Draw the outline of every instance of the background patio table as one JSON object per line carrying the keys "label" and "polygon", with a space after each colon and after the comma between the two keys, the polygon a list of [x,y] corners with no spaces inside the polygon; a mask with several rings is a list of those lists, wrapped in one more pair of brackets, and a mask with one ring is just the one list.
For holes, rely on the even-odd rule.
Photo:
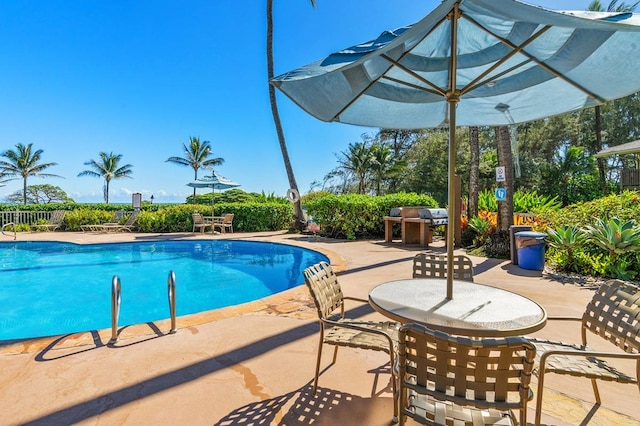
{"label": "background patio table", "polygon": [[388,317],[403,323],[415,322],[451,334],[475,337],[493,337],[522,335],[538,331],[545,326],[547,318],[546,311],[537,303],[521,295],[498,288],[471,282],[454,280],[453,284],[456,294],[455,299],[446,299],[447,279],[403,279],[384,283],[372,289],[369,294],[369,302],[375,310]]}

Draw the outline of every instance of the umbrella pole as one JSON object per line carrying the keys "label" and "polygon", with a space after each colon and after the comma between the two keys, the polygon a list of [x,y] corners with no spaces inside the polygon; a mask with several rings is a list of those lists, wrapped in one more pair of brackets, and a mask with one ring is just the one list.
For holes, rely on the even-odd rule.
{"label": "umbrella pole", "polygon": [[455,204],[456,206],[455,176],[456,154],[456,108],[459,101],[459,94],[456,81],[457,71],[457,24],[460,13],[458,8],[460,4],[456,3],[453,9],[451,19],[451,51],[449,69],[449,76],[447,98],[447,106],[449,110],[449,157],[448,161],[449,165],[448,176],[448,220],[446,236],[447,254],[447,291],[446,298],[450,300],[453,299],[453,266],[454,244],[454,228],[457,221],[455,217],[456,213]]}
{"label": "umbrella pole", "polygon": [[457,99],[448,99],[449,117],[449,161],[448,178],[448,220],[446,236],[447,254],[447,290],[446,299],[453,299],[453,266],[454,244],[454,227],[456,222],[455,217],[456,212],[455,207],[456,194],[454,182],[455,178],[456,150],[455,134],[456,135],[455,119]]}

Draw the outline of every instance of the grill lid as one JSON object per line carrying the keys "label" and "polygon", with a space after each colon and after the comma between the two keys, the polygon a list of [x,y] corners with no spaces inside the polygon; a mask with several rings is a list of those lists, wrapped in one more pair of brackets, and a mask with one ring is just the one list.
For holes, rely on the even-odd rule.
{"label": "grill lid", "polygon": [[442,208],[428,208],[426,209],[420,209],[420,217],[424,219],[432,219],[430,220],[438,219],[442,219],[446,220],[448,217],[448,213],[446,209]]}

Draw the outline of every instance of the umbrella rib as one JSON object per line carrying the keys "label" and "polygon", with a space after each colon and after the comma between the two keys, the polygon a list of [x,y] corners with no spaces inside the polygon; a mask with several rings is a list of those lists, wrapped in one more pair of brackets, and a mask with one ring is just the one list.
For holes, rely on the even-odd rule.
{"label": "umbrella rib", "polygon": [[[521,62],[506,70],[497,74],[491,76],[487,78],[472,86],[470,82],[464,90],[463,88],[463,93],[467,93],[471,92],[476,89],[483,86],[489,82],[496,80],[505,75],[510,73],[515,70],[533,61],[532,59],[526,59]],[[474,82],[478,80],[479,79],[475,79]]]}
{"label": "umbrella rib", "polygon": [[[464,94],[477,87],[476,83],[480,80],[483,79],[500,66],[512,57],[518,53],[521,53],[537,63],[541,63],[527,53],[522,50],[534,41],[552,27],[550,26],[546,26],[523,42],[518,47],[506,39],[501,37],[485,28],[476,21],[471,18],[465,16],[463,17],[479,28],[497,39],[512,49],[512,51],[494,64],[468,84],[466,87],[461,90],[461,94]],[[525,63],[521,63],[519,66],[523,65]]]}
{"label": "umbrella rib", "polygon": [[422,90],[440,95],[444,97],[446,96],[446,92],[439,87],[423,77],[408,68],[392,58],[382,53],[380,56],[411,76],[422,82],[432,88],[432,90],[407,82],[387,76],[383,77],[387,79],[417,89]]}
{"label": "umbrella rib", "polygon": [[338,121],[338,117],[346,110],[349,108],[375,84],[378,80],[382,78],[387,71],[394,65],[390,65],[385,72],[381,73],[381,75],[375,79],[374,79],[367,84],[366,88],[362,90],[352,99],[347,103],[334,115],[330,121]]}
{"label": "umbrella rib", "polygon": [[514,51],[498,62],[488,70],[468,85],[462,92],[465,93],[471,90],[470,85],[474,83],[479,79],[482,78],[493,69],[508,59],[516,53],[520,53],[532,60],[540,67],[586,94],[587,96],[600,102],[604,102],[604,99],[587,89],[585,87],[561,73],[529,53],[523,50],[524,48],[543,33],[552,27],[548,25],[543,28],[519,46],[516,45],[507,39],[496,34],[484,27],[476,21],[471,18],[465,16],[466,19],[487,33],[491,35],[503,43],[514,50]]}
{"label": "umbrella rib", "polygon": [[[363,90],[335,114],[330,121],[337,121],[341,114],[350,107],[378,81],[383,77],[391,80],[392,79],[385,75],[394,65],[408,72],[422,82],[433,88],[436,92],[438,94],[442,96],[446,96],[446,93],[442,91],[439,87],[424,79],[420,76],[410,71],[405,67],[403,66],[397,61],[385,54],[381,54],[381,57],[385,59],[391,63],[391,66],[381,74],[381,76],[371,81],[364,90]],[[439,21],[438,23],[422,37],[420,41],[425,39],[449,17],[447,16]],[[401,60],[411,52],[407,51],[400,56],[399,60]],[[409,83],[398,81],[400,83],[410,85]],[[423,90],[430,91],[424,88],[421,88]]]}

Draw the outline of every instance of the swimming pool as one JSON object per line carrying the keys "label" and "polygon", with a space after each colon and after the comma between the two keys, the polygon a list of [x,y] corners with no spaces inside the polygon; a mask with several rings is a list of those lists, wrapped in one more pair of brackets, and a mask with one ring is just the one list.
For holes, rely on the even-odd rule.
{"label": "swimming pool", "polygon": [[229,240],[194,240],[188,241],[136,242],[110,244],[84,245],[53,242],[22,242],[0,243],[0,268],[2,280],[0,284],[0,340],[7,340],[56,335],[111,327],[111,280],[117,274],[122,284],[119,326],[148,322],[168,318],[167,279],[170,269],[176,273],[176,310],[178,316],[244,303],[283,291],[303,283],[302,269],[322,260],[327,261],[327,257],[317,252],[283,244]]}

